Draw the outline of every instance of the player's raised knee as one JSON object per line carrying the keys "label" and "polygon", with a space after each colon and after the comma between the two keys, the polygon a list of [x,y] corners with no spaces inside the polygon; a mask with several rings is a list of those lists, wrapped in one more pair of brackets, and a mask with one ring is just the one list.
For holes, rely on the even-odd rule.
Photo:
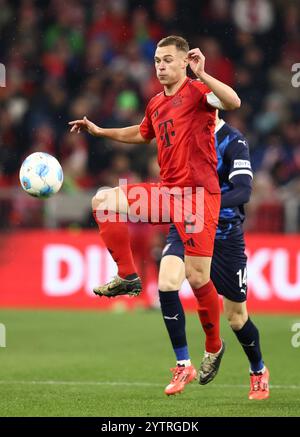
{"label": "player's raised knee", "polygon": [[107,189],[103,190],[98,190],[98,191],[92,199],[92,206],[93,210],[102,209],[107,209],[110,195],[110,192],[114,191],[113,190],[113,189]]}
{"label": "player's raised knee", "polygon": [[99,202],[96,196],[93,196],[91,203],[92,209],[93,211],[97,210],[97,209]]}
{"label": "player's raised knee", "polygon": [[92,199],[92,207],[93,211],[98,210],[100,206],[101,204],[101,206],[105,203],[106,199],[105,195],[103,194],[99,195],[98,192]]}

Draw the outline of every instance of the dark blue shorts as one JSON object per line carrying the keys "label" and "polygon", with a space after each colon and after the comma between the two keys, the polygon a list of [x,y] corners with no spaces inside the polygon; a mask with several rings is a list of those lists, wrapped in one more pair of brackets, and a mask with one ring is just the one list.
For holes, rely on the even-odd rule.
{"label": "dark blue shorts", "polygon": [[[245,246],[243,232],[237,232],[226,239],[215,239],[211,270],[211,278],[219,294],[234,302],[242,302],[246,301],[247,295],[247,257],[245,253]],[[184,260],[184,246],[174,225],[171,225],[167,239],[167,243],[163,251],[162,256],[172,255],[177,256]]]}

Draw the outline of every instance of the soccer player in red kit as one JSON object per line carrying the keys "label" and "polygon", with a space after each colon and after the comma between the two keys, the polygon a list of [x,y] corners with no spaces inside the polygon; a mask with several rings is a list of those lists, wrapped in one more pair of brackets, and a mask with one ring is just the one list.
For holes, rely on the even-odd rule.
{"label": "soccer player in red kit", "polygon": [[[157,45],[154,59],[157,77],[163,87],[163,91],[152,98],[147,107],[141,124],[125,128],[105,129],[97,126],[86,118],[70,122],[72,132],[86,131],[93,135],[107,138],[126,143],[147,143],[156,138],[158,149],[158,160],[160,167],[160,184],[145,183],[141,184],[125,185],[111,189],[99,190],[93,199],[92,204],[95,218],[98,223],[101,237],[118,266],[118,275],[109,283],[94,289],[95,294],[111,297],[122,294],[138,295],[141,290],[141,283],[136,271],[131,250],[127,225],[122,218],[126,214],[133,214],[133,200],[130,194],[136,190],[143,188],[148,195],[146,205],[146,218],[153,223],[150,211],[156,201],[153,195],[153,188],[158,188],[162,197],[162,202],[167,199],[170,203],[170,220],[174,224],[185,246],[185,262],[186,276],[197,300],[199,317],[206,336],[204,360],[201,365],[202,382],[209,382],[214,378],[218,370],[225,346],[220,336],[218,295],[210,277],[210,269],[220,205],[220,191],[217,172],[217,159],[214,144],[214,133],[216,114],[216,109],[234,109],[240,106],[240,100],[233,89],[207,74],[204,69],[206,59],[198,48],[190,50],[186,40],[178,36],[170,36],[161,40]],[[178,204],[172,190],[174,188],[184,191],[188,186],[191,190],[190,195],[191,201],[190,206],[181,219],[175,219]],[[196,377],[196,369],[190,364],[180,374],[187,384]],[[203,210],[197,215],[197,187],[202,187]],[[159,216],[155,222],[163,222],[164,206],[158,205]],[[187,78],[186,71],[188,64],[198,79]],[[108,213],[106,222],[99,218],[103,212]],[[202,222],[200,229],[195,222],[199,217]],[[113,212],[114,221],[108,219]]]}

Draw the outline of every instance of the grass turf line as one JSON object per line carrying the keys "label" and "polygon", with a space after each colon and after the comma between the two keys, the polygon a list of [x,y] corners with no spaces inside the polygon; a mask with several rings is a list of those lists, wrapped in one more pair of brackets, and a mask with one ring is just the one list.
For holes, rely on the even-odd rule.
{"label": "grass turf line", "polygon": [[[293,348],[291,344],[291,325],[300,320],[300,316],[252,316],[260,331],[264,358],[271,372],[271,382],[273,386],[270,399],[262,402],[250,402],[247,398],[249,377],[246,357],[226,321],[222,318],[222,334],[226,341],[227,347],[219,374],[213,383],[203,386],[196,383],[188,385],[182,395],[168,398],[162,392],[170,380],[169,367],[174,366],[175,360],[160,312],[142,310],[126,313],[115,313],[87,311],[70,312],[64,311],[15,311],[1,309],[0,322],[6,324],[7,348],[0,348],[0,390],[0,416],[87,416],[110,417],[118,416],[191,417],[220,416],[299,416],[300,409],[298,371],[300,348]],[[187,332],[192,360],[197,367],[201,360],[204,344],[204,339],[196,314],[187,314]]]}

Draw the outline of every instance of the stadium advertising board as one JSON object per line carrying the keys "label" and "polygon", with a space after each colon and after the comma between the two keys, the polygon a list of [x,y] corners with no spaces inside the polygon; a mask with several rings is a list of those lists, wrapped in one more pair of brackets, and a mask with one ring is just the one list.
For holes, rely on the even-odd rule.
{"label": "stadium advertising board", "polygon": [[[97,231],[23,231],[10,234],[1,234],[0,263],[1,282],[0,307],[103,309],[111,307],[116,309],[131,308],[138,306],[157,306],[157,267],[154,261],[145,262],[145,248],[141,243],[134,245],[135,257],[143,280],[144,288],[143,292],[139,298],[120,297],[116,299],[98,298],[92,294],[93,286],[106,282],[116,273],[116,267],[110,255],[101,243]],[[283,312],[300,313],[300,236],[289,236],[257,234],[247,236],[248,267],[248,294],[249,310],[256,312]],[[190,287],[184,282],[181,292],[182,300],[186,309],[195,309],[195,302]]]}

